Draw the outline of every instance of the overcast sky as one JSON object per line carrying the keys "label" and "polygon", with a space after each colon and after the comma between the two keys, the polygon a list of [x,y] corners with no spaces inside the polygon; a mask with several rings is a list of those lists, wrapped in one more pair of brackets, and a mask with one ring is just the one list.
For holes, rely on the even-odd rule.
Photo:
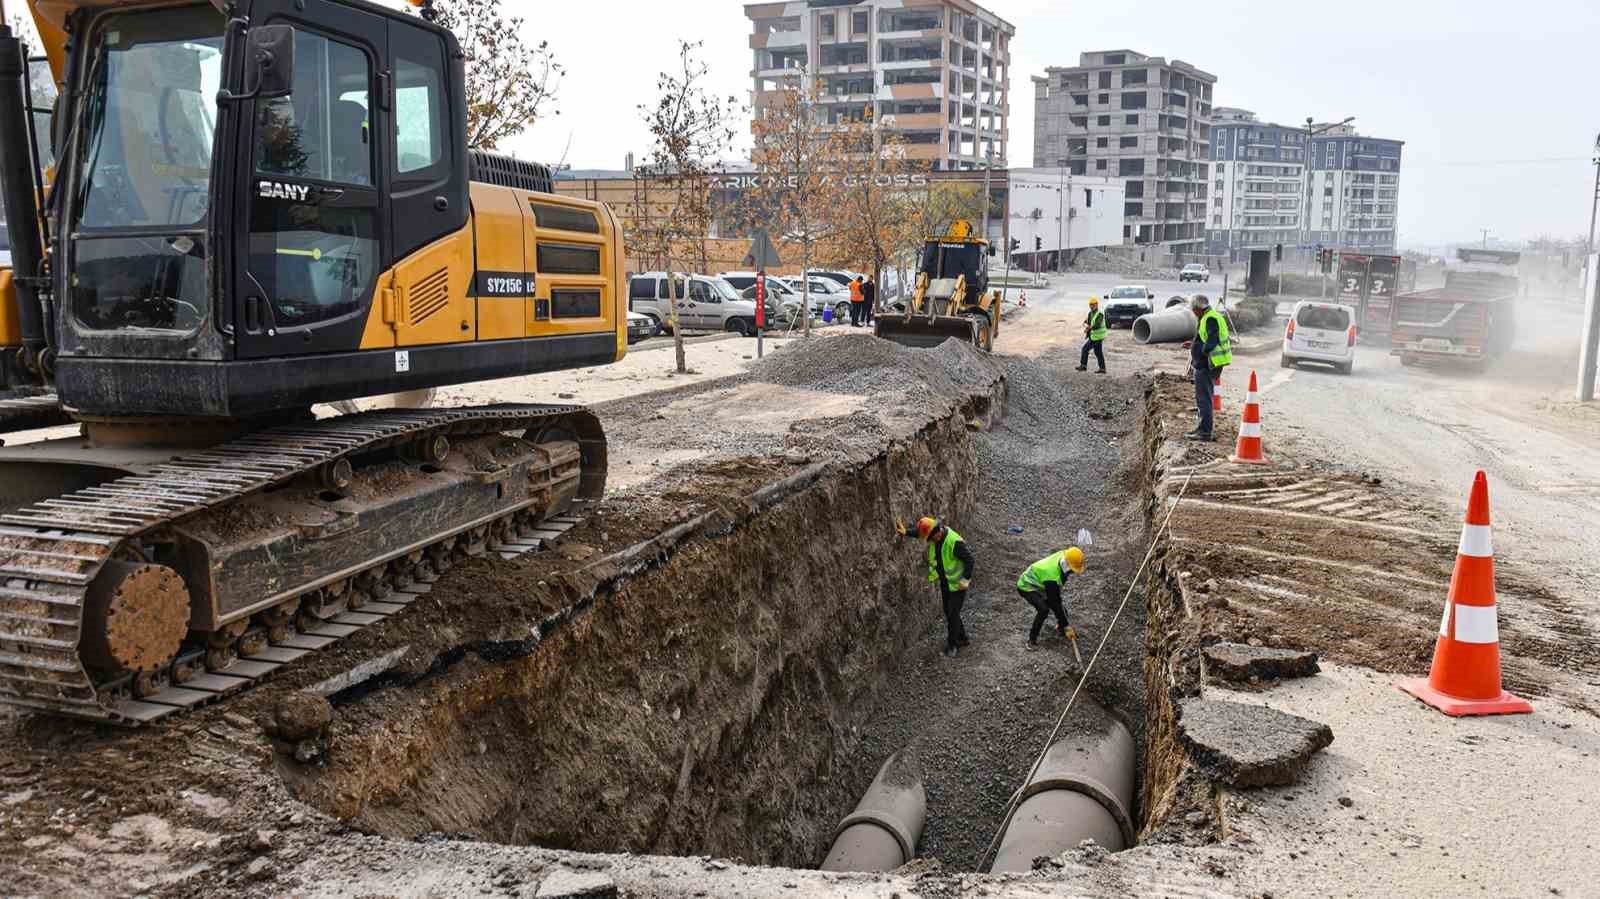
{"label": "overcast sky", "polygon": [[[1400,241],[1409,245],[1481,238],[1481,229],[1514,241],[1547,233],[1566,238],[1587,232],[1593,180],[1592,150],[1600,122],[1600,3],[1593,0],[1352,0],[1307,4],[1278,0],[1071,2],[1064,0],[994,0],[986,5],[1015,26],[1012,74],[1012,164],[1031,164],[1033,124],[1032,77],[1051,65],[1075,65],[1080,51],[1122,48],[1184,60],[1218,76],[1215,104],[1250,108],[1264,119],[1287,123],[1355,117],[1361,133],[1405,140],[1400,199]],[[649,143],[634,106],[649,99],[656,73],[672,64],[677,38],[703,40],[717,90],[746,98],[752,59],[742,5],[731,0],[606,0],[577,4],[521,1],[530,10],[530,35],[549,40],[570,70],[560,96],[561,116],[540,123],[515,149],[552,162],[564,155],[574,167],[619,168],[628,150],[642,153]]]}

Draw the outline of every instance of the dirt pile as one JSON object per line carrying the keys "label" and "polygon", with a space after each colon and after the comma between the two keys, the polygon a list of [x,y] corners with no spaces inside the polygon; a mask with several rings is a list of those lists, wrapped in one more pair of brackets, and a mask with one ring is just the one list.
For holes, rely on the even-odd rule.
{"label": "dirt pile", "polygon": [[1124,255],[1108,253],[1101,249],[1090,248],[1080,251],[1069,266],[1069,270],[1076,273],[1101,273],[1122,275],[1138,279],[1170,279],[1173,275],[1172,270],[1150,266]]}

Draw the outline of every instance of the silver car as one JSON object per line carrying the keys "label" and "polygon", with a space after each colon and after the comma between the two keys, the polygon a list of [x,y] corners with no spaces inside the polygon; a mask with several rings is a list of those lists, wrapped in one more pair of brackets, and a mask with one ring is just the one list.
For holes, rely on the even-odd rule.
{"label": "silver car", "polygon": [[[754,336],[756,332],[755,302],[741,296],[739,291],[722,278],[703,275],[675,273],[674,278],[680,326],[686,330],[735,332],[747,336]],[[629,310],[649,316],[653,321],[657,334],[667,330],[671,321],[671,296],[666,275],[662,272],[646,272],[634,276],[629,283]],[[777,305],[769,298],[765,307],[769,319],[777,314]]]}

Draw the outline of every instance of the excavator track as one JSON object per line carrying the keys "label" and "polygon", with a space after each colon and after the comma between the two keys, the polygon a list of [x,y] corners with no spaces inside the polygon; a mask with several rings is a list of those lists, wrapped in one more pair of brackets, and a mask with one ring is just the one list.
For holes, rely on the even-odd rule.
{"label": "excavator track", "polygon": [[[148,470],[33,504],[0,517],[0,701],[16,707],[124,725],[144,724],[235,693],[305,655],[381,621],[430,589],[440,570],[466,556],[495,551],[506,557],[529,551],[578,523],[573,513],[602,494],[605,475],[605,441],[597,418],[581,407],[524,405],[458,409],[381,411],[272,428],[153,466]],[[295,484],[306,484],[351,460],[396,453],[437,440],[470,440],[515,432],[539,448],[537,435],[555,433],[578,445],[582,463],[569,459],[562,484],[570,489],[573,466],[581,465],[575,497],[554,504],[524,497],[517,506],[446,524],[426,542],[384,547],[362,563],[284,586],[276,573],[263,579],[260,599],[229,597],[229,607],[251,612],[227,630],[189,633],[175,654],[154,671],[107,673],[93,662],[96,633],[92,607],[98,576],[109,566],[138,567],[149,544],[201,519]],[[325,599],[337,589],[344,598],[318,615],[282,616],[283,610],[313,595]],[[118,633],[138,636],[140,612],[129,615]],[[156,590],[137,578],[120,584]],[[187,572],[185,581],[215,574]]]}

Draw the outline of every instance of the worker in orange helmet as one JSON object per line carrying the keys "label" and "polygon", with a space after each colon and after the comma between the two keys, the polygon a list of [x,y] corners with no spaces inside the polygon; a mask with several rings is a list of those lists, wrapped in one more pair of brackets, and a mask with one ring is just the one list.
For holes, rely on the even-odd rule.
{"label": "worker in orange helmet", "polygon": [[[916,523],[915,536],[927,542],[928,582],[938,585],[947,631],[947,640],[943,655],[952,656],[969,643],[961,615],[975,567],[974,557],[961,536],[942,522],[932,517],[923,517]],[[902,520],[896,520],[896,532],[903,537],[911,536]]]}

